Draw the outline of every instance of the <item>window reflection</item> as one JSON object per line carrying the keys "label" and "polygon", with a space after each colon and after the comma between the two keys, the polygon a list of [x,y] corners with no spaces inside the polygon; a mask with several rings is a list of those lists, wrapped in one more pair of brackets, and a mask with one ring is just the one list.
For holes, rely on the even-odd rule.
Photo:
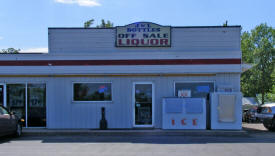
{"label": "window reflection", "polygon": [[[15,112],[18,117],[23,119],[26,120],[25,117],[25,84],[7,84],[7,107],[11,112]],[[22,124],[25,125],[25,123]]]}
{"label": "window reflection", "polygon": [[136,84],[135,87],[135,125],[152,125],[152,84]]}
{"label": "window reflection", "polygon": [[73,98],[74,96],[74,101],[110,101],[112,100],[111,87],[111,83],[74,83],[73,87],[74,93]]}
{"label": "window reflection", "polygon": [[[7,84],[7,107],[11,112],[15,112],[17,116],[21,119],[25,119],[24,120],[23,126],[26,126],[26,122],[28,123],[27,126],[32,127],[45,127],[46,125],[46,84],[27,84],[27,112],[26,109],[26,85],[24,84]],[[26,118],[26,111],[28,115]]]}
{"label": "window reflection", "polygon": [[45,127],[46,125],[46,84],[28,84],[28,126],[31,127]]}

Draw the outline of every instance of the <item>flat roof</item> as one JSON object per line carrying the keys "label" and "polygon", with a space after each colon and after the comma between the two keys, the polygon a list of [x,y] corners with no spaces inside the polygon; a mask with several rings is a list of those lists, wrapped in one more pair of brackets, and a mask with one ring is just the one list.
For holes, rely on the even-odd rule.
{"label": "flat roof", "polygon": [[[171,28],[228,28],[237,27],[241,27],[241,25],[231,25],[229,26],[171,26]],[[48,29],[115,29],[116,27],[103,28],[93,27],[86,28],[82,27],[48,27]]]}

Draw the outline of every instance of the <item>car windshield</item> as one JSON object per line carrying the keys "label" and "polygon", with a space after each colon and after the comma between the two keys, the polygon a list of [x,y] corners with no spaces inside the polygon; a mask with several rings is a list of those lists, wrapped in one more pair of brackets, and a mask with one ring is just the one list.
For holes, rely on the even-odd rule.
{"label": "car windshield", "polygon": [[9,114],[7,110],[2,107],[0,107],[0,114]]}
{"label": "car windshield", "polygon": [[262,113],[270,113],[268,112],[269,108],[269,107],[266,107],[262,109]]}

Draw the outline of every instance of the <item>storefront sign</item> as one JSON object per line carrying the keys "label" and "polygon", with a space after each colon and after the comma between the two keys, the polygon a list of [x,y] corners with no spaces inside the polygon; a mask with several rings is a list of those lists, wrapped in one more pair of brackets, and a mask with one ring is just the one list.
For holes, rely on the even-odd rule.
{"label": "storefront sign", "polygon": [[168,26],[161,26],[153,23],[145,22],[137,22],[139,23],[135,23],[125,26],[120,26],[116,28],[116,46],[119,47],[170,47],[171,45],[171,28]]}

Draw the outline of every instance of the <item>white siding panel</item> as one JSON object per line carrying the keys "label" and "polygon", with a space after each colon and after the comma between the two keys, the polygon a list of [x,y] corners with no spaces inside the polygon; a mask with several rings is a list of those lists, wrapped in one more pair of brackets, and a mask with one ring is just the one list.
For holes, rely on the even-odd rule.
{"label": "white siding panel", "polygon": [[[26,78],[6,78],[0,77],[0,83],[24,83],[43,82],[47,83],[47,128],[56,128],[60,129],[67,128],[82,128],[95,129],[99,128],[99,122],[101,118],[101,107],[106,107],[106,120],[107,118],[109,128],[132,128],[133,126],[132,88],[133,82],[153,82],[155,85],[155,128],[161,128],[162,110],[162,104],[161,102],[163,97],[174,97],[174,82],[191,82],[210,81],[214,82],[216,86],[227,84],[228,85],[232,85],[233,89],[237,91],[239,90],[240,74],[231,74],[218,74],[215,76],[196,76],[174,77],[154,76],[156,77],[97,77],[53,78],[34,78],[30,77]],[[86,103],[76,102],[72,102],[72,82],[112,82],[112,88],[113,90],[112,94],[113,102],[90,102]]]}
{"label": "white siding panel", "polygon": [[147,52],[178,52],[180,53],[188,51],[198,51],[203,52],[212,51],[216,51],[220,50],[224,52],[233,51],[240,51],[240,27],[221,27],[217,28],[213,27],[205,28],[180,28],[172,27],[171,30],[171,43],[172,47],[158,48],[154,47],[154,48],[147,47],[147,48],[138,47],[140,48],[130,48],[122,47],[124,48],[115,47],[115,29],[49,29],[49,45],[50,53],[71,53],[69,52],[78,53],[91,53],[100,52],[104,53],[109,52],[138,52],[142,51]]}
{"label": "white siding panel", "polygon": [[[216,77],[217,84],[221,85],[222,86],[231,86],[233,88],[234,92],[240,92],[240,75],[242,74],[234,73],[236,74],[232,73],[220,73],[222,74],[217,74]],[[219,87],[218,85],[217,87]]]}

